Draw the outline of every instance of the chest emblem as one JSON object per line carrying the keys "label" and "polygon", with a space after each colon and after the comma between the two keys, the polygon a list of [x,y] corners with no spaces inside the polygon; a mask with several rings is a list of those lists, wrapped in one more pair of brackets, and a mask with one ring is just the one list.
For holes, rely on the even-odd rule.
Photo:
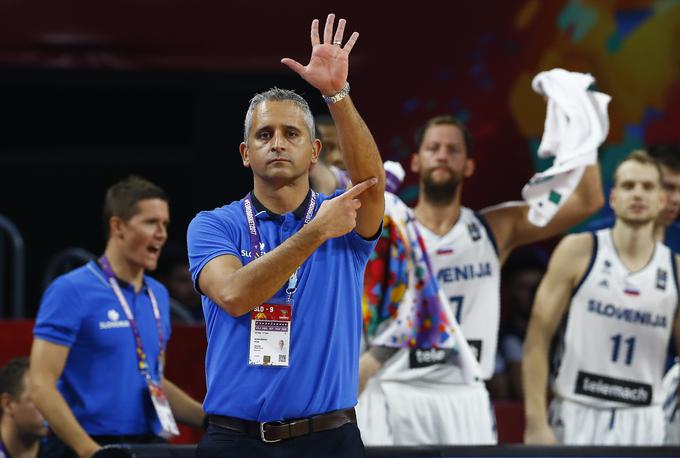
{"label": "chest emblem", "polygon": [[479,226],[475,223],[474,222],[467,225],[468,231],[473,242],[474,241],[475,242],[481,239],[481,232]]}
{"label": "chest emblem", "polygon": [[626,282],[624,286],[624,294],[631,296],[636,297],[640,295],[640,290],[636,286]]}
{"label": "chest emblem", "polygon": [[668,275],[666,270],[660,268],[657,270],[656,283],[656,288],[660,290],[666,290],[667,278]]}

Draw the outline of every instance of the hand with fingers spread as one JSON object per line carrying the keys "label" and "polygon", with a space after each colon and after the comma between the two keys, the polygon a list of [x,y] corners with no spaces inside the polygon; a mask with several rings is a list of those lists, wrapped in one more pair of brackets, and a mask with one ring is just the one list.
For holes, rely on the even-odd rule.
{"label": "hand with fingers spread", "polygon": [[309,63],[305,66],[290,58],[285,58],[280,61],[297,73],[307,82],[321,91],[322,95],[331,96],[342,90],[347,82],[348,68],[348,57],[360,34],[354,31],[343,47],[342,44],[346,20],[341,18],[338,22],[337,28],[333,34],[335,14],[329,14],[326,21],[323,34],[323,43],[321,42],[319,32],[319,19],[314,19],[311,26],[311,36],[312,52]]}
{"label": "hand with fingers spread", "polygon": [[332,199],[324,201],[320,207],[315,217],[309,225],[313,228],[320,230],[324,240],[341,236],[346,234],[355,228],[356,224],[357,210],[362,206],[358,196],[377,183],[377,178],[370,178],[353,186],[342,194]]}

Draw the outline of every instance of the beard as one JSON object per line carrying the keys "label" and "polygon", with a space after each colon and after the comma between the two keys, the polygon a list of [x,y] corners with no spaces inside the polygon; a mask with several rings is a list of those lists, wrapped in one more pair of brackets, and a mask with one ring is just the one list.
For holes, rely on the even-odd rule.
{"label": "beard", "polygon": [[423,188],[426,200],[434,204],[447,204],[453,201],[459,184],[461,180],[455,173],[454,171],[449,169],[450,174],[449,178],[443,181],[435,181],[432,176],[433,174],[433,169],[426,172],[423,178]]}

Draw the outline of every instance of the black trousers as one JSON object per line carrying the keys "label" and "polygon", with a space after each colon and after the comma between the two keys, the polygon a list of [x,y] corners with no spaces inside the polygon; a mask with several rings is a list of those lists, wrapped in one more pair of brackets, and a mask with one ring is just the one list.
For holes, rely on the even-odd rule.
{"label": "black trousers", "polygon": [[196,458],[318,458],[363,458],[365,453],[359,430],[356,424],[349,423],[335,429],[310,434],[274,443],[265,443],[260,440],[238,432],[210,425],[197,447]]}

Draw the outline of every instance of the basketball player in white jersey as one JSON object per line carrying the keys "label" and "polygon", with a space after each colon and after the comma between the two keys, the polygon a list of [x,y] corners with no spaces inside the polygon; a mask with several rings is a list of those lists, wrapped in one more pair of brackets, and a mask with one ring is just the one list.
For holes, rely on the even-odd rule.
{"label": "basketball player in white jersey", "polygon": [[[528,207],[525,203],[508,203],[483,210],[478,214],[461,205],[463,181],[474,173],[475,163],[470,154],[470,134],[461,122],[447,115],[430,119],[416,136],[418,151],[412,158],[411,170],[419,175],[420,198],[415,210],[415,215],[439,284],[449,299],[452,310],[481,365],[484,381],[492,377],[496,354],[500,314],[500,266],[514,248],[559,234],[596,211],[603,205],[599,166],[588,166],[578,187],[547,226],[538,228],[527,221]],[[398,350],[374,347],[362,355],[360,366],[360,386],[365,388],[358,405],[358,419],[365,445],[465,444],[496,444],[495,418],[483,380],[471,385],[464,383],[457,367],[450,363],[448,352],[422,349]]]}
{"label": "basketball player in white jersey", "polygon": [[[526,338],[523,375],[526,415],[525,443],[534,444],[607,445],[662,445],[665,433],[664,423],[662,379],[671,332],[678,338],[680,322],[675,316],[679,298],[677,257],[654,237],[655,221],[664,205],[666,196],[661,188],[661,171],[657,163],[643,151],[636,151],[624,160],[616,170],[609,202],[617,217],[613,228],[565,237],[555,250],[544,278],[538,290]],[[558,369],[552,388],[555,396],[547,414],[546,403],[546,386],[548,378],[548,348],[565,312],[567,318],[560,344]]]}

